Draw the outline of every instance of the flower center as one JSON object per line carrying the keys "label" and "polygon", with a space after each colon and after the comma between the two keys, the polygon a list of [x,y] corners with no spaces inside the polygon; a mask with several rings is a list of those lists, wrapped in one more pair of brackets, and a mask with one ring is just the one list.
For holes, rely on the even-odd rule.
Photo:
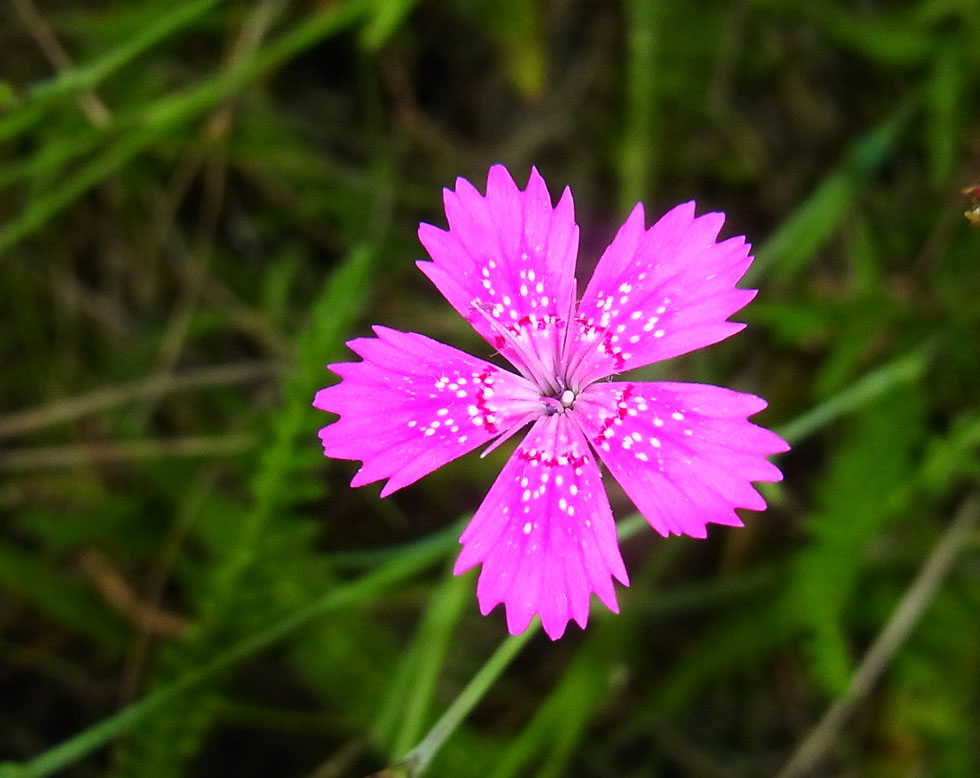
{"label": "flower center", "polygon": [[573,408],[577,395],[575,391],[569,388],[565,388],[560,394],[554,395],[542,395],[541,398],[546,407],[546,411],[548,415],[561,414],[565,413]]}

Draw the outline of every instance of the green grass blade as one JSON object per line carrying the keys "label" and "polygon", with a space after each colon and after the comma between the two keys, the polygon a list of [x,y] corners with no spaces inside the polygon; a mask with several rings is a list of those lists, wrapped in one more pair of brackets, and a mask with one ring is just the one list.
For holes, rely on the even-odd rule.
{"label": "green grass blade", "polygon": [[455,546],[456,537],[454,528],[412,545],[390,562],[352,582],[340,585],[309,606],[283,619],[262,632],[240,642],[199,669],[156,691],[118,713],[21,765],[7,764],[0,766],[0,778],[43,778],[65,768],[113,740],[130,731],[149,716],[190,692],[210,685],[230,668],[278,643],[322,617],[338,610],[356,606],[401,583],[441,559]]}
{"label": "green grass blade", "polygon": [[364,0],[351,1],[308,19],[258,51],[251,57],[235,63],[225,70],[178,95],[161,98],[132,119],[133,127],[109,148],[53,189],[41,195],[14,219],[0,227],[0,254],[37,230],[107,176],[120,168],[154,142],[172,132],[175,127],[186,125],[266,72],[328,36],[333,35],[360,20],[368,6]]}
{"label": "green grass blade", "polygon": [[5,140],[36,124],[49,104],[61,98],[72,96],[83,90],[95,87],[104,79],[135,59],[162,40],[179,32],[219,4],[221,0],[188,0],[171,5],[167,12],[141,26],[137,33],[92,63],[62,72],[57,77],[34,88],[6,116],[0,117],[0,140]]}
{"label": "green grass blade", "polygon": [[791,443],[797,442],[845,415],[866,406],[897,386],[917,381],[924,373],[935,352],[935,343],[930,341],[910,353],[874,370],[847,388],[834,395],[792,421],[778,428],[777,433]]}
{"label": "green grass blade", "polygon": [[867,185],[871,177],[894,152],[898,139],[911,120],[918,101],[910,98],[904,102],[878,127],[852,144],[842,164],[821,182],[803,204],[796,209],[756,252],[756,258],[746,276],[746,282],[756,283],[763,277],[787,280],[798,275],[833,234],[856,203],[859,194]]}
{"label": "green grass blade", "polygon": [[647,199],[653,193],[657,153],[657,114],[658,40],[661,33],[662,0],[630,0],[626,4],[626,14],[630,21],[629,30],[626,84],[625,127],[619,153],[620,210],[625,213],[636,203]]}

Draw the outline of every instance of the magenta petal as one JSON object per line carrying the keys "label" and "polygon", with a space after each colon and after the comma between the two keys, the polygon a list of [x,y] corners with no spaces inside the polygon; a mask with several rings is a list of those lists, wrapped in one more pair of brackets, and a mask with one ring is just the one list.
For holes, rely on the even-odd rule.
{"label": "magenta petal", "polygon": [[663,535],[674,533],[705,537],[707,523],[742,525],[734,510],[737,506],[761,511],[766,505],[750,482],[781,480],[781,472],[764,457],[788,450],[788,445],[773,433],[748,421],[746,417],[764,408],[766,403],[758,397],[708,385],[676,383],[610,383],[590,385],[576,401],[575,412],[592,446],[650,524]]}
{"label": "magenta petal", "polygon": [[450,228],[447,232],[427,224],[420,225],[419,238],[434,261],[418,265],[459,313],[466,317],[475,329],[526,376],[555,375],[564,329],[575,293],[574,276],[578,239],[570,190],[565,190],[557,206],[553,207],[545,183],[536,170],[532,169],[526,190],[520,191],[503,165],[490,168],[485,198],[465,179],[457,179],[455,191],[444,191],[445,206]]}
{"label": "magenta petal", "polygon": [[734,288],[753,260],[743,237],[715,242],[724,220],[723,214],[711,213],[695,218],[695,204],[691,202],[675,207],[645,232],[642,206],[637,205],[598,263],[581,302],[576,319],[577,344],[569,357],[572,383],[579,386],[610,375],[672,357],[715,343],[742,329],[743,325],[726,320],[750,301],[756,292]]}
{"label": "magenta petal", "polygon": [[356,339],[348,344],[364,361],[329,366],[345,380],[317,392],[314,407],[339,414],[339,420],[319,430],[326,456],[364,461],[352,482],[353,487],[388,478],[382,497],[407,485],[444,464],[539,415],[541,404],[536,391],[525,379],[420,334],[375,327],[377,338]]}
{"label": "magenta petal", "polygon": [[627,585],[628,579],[618,548],[615,526],[598,467],[579,428],[568,415],[556,414],[540,418],[509,460],[461,537],[463,546],[454,571],[460,573],[479,563],[483,564],[477,591],[482,613],[487,614],[497,603],[505,603],[509,631],[515,635],[525,630],[534,614],[540,614],[545,631],[553,640],[561,636],[570,618],[584,628],[588,617],[590,593],[595,592],[607,607],[618,613],[612,577]]}

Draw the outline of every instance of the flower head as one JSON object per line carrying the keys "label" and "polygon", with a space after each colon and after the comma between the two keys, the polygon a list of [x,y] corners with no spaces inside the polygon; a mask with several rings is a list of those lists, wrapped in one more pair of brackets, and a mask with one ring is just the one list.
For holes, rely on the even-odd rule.
{"label": "flower head", "polygon": [[789,448],[778,436],[746,420],[767,405],[761,398],[709,385],[666,382],[609,381],[611,376],[716,343],[744,327],[726,320],[756,294],[734,287],[753,261],[743,237],[715,242],[725,217],[715,212],[696,217],[694,202],[676,206],[647,230],[642,205],[637,205],[602,256],[578,303],[575,273],[578,235],[568,188],[554,207],[542,177],[533,168],[525,191],[519,190],[504,166],[490,168],[485,197],[463,178],[443,194],[449,230],[422,223],[418,235],[433,261],[417,263],[448,301],[513,366],[513,372],[419,334],[374,327],[375,337],[356,339],[347,344],[363,361],[329,366],[343,381],[318,392],[313,405],[341,417],[319,431],[326,456],[363,461],[352,487],[386,479],[383,497],[479,446],[500,441],[531,424],[464,532],[456,574],[482,563],[477,592],[482,613],[504,602],[509,631],[519,634],[538,613],[549,637],[559,638],[571,618],[584,628],[593,591],[610,610],[618,611],[612,578],[629,585],[597,456],[656,531],[704,538],[707,523],[741,526],[735,507],[763,510],[765,503],[749,482],[780,480],[781,472],[764,458]]}

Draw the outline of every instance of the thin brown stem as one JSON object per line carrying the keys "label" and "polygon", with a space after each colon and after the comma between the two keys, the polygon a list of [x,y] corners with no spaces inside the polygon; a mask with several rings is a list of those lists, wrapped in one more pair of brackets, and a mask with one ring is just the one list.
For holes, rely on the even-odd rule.
{"label": "thin brown stem", "polygon": [[830,705],[820,720],[798,746],[782,770],[778,773],[777,778],[797,778],[809,774],[832,745],[839,732],[855,708],[870,692],[894,657],[898,650],[908,638],[949,572],[980,518],[980,495],[974,494],[966,500],[935,546],[915,579],[905,593],[886,624],[866,653],[851,678],[846,691]]}
{"label": "thin brown stem", "polygon": [[127,403],[181,391],[265,380],[277,375],[281,369],[279,363],[263,361],[204,367],[179,373],[161,373],[128,383],[105,386],[84,394],[45,404],[39,407],[10,412],[0,417],[0,439],[27,434],[43,428],[70,421]]}
{"label": "thin brown stem", "polygon": [[[22,20],[28,32],[34,39],[42,53],[58,72],[74,69],[74,63],[32,0],[11,0]],[[101,127],[111,123],[112,113],[91,89],[85,89],[78,97],[79,106],[87,118],[93,125]]]}
{"label": "thin brown stem", "polygon": [[193,436],[163,439],[122,442],[101,442],[89,444],[56,446],[9,450],[0,453],[0,472],[14,472],[84,466],[171,457],[218,457],[235,455],[253,449],[258,441],[251,435],[228,435],[217,437]]}

